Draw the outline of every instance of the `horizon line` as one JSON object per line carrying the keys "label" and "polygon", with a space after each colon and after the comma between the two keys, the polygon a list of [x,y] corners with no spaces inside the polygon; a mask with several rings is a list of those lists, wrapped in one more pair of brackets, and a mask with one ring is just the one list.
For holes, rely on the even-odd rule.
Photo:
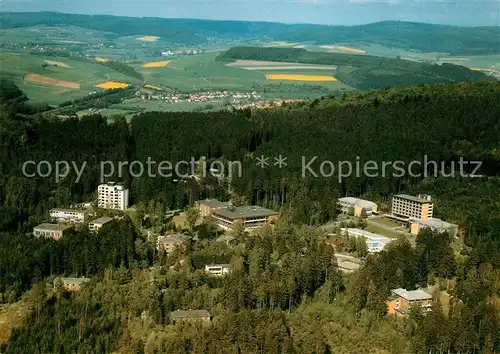
{"label": "horizon line", "polygon": [[99,16],[118,17],[138,19],[149,19],[172,20],[187,20],[202,21],[225,22],[259,23],[276,24],[280,24],[288,26],[303,25],[329,27],[358,27],[384,23],[399,23],[418,24],[459,28],[500,28],[500,25],[454,25],[421,21],[388,20],[384,20],[359,24],[348,25],[315,23],[309,22],[287,22],[275,21],[253,20],[223,19],[200,18],[190,17],[168,17],[146,16],[138,16],[120,15],[100,13],[99,14],[83,13],[75,13],[55,11],[35,11],[0,11],[0,14],[9,13],[15,14],[32,13],[48,13],[81,16]]}

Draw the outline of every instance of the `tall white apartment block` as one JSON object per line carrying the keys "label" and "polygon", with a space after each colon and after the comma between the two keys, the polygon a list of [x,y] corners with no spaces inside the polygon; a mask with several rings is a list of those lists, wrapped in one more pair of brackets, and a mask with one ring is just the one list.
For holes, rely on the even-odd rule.
{"label": "tall white apartment block", "polygon": [[124,210],[128,208],[129,198],[129,192],[126,188],[121,185],[117,184],[113,182],[107,182],[109,183],[98,185],[98,207],[100,208],[118,210]]}

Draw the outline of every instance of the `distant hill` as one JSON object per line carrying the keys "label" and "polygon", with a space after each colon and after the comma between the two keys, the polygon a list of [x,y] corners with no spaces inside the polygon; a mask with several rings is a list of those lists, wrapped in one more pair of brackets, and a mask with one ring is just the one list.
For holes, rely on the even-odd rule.
{"label": "distant hill", "polygon": [[200,20],[192,19],[137,18],[102,15],[83,15],[48,12],[37,12],[21,13],[3,12],[0,28],[3,29],[44,25],[76,26],[114,33],[119,36],[136,35],[146,33],[168,38],[171,42],[190,44],[202,44],[210,37],[241,39],[264,39],[299,42],[310,42],[316,44],[328,44],[342,42],[371,43],[428,52],[442,52],[459,55],[500,54],[500,27],[463,27],[395,21],[389,21],[357,26],[333,26],[302,24],[291,25],[265,22],[231,21]]}
{"label": "distant hill", "polygon": [[450,64],[437,65],[392,58],[386,58],[367,55],[344,54],[340,53],[315,52],[297,48],[244,47],[235,47],[219,55],[217,60],[229,62],[237,60],[249,60],[276,61],[328,65],[335,65],[339,67],[335,75],[339,79],[348,85],[361,90],[410,86],[425,84],[476,81],[494,81],[496,80],[480,72],[474,71],[462,66]]}

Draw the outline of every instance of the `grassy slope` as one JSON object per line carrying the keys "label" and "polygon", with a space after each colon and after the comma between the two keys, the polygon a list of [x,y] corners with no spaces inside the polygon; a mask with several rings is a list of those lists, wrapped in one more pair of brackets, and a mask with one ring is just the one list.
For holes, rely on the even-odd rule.
{"label": "grassy slope", "polygon": [[[40,101],[54,103],[59,103],[71,99],[85,96],[90,92],[96,90],[96,84],[106,81],[107,76],[112,80],[127,82],[134,85],[141,81],[114,71],[90,60],[78,58],[60,57],[49,56],[34,54],[0,53],[2,76],[13,80],[27,95],[32,101]],[[81,86],[80,90],[60,87],[29,83],[23,83],[23,77],[29,73],[34,73],[60,80],[79,82]],[[43,67],[44,60],[59,61],[72,67],[70,68],[51,66]]]}

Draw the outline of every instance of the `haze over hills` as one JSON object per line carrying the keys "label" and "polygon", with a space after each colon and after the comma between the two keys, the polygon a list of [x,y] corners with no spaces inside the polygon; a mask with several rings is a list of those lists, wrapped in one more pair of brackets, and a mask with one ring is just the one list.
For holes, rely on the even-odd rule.
{"label": "haze over hills", "polygon": [[388,21],[356,26],[334,26],[303,24],[288,25],[280,23],[264,22],[204,20],[190,19],[139,18],[104,15],[83,15],[48,12],[27,12],[23,13],[3,12],[0,28],[5,29],[43,25],[52,26],[75,26],[113,33],[120,37],[147,33],[166,38],[171,42],[195,45],[203,43],[214,38],[228,38],[245,40],[266,39],[279,41],[306,42],[316,44],[329,44],[335,42],[363,42],[429,52],[445,52],[453,55],[496,54],[500,52],[500,27],[462,27],[421,23],[394,21]]}

